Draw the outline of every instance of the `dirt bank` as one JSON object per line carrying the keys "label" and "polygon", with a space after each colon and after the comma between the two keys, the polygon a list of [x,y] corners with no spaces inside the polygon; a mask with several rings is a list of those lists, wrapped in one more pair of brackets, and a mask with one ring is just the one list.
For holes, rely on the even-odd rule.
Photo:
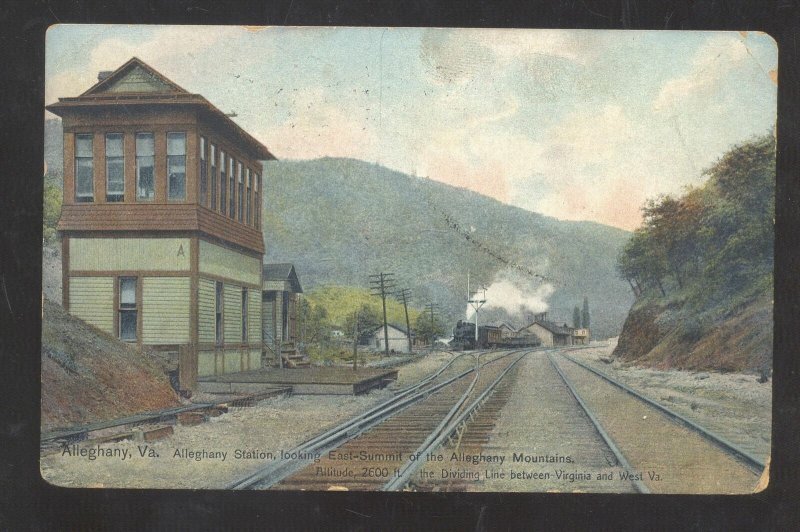
{"label": "dirt bank", "polygon": [[42,331],[42,402],[42,431],[117,418],[139,412],[162,409],[180,404],[179,398],[172,388],[160,360],[151,354],[143,352],[108,335],[67,314],[61,306],[45,298]]}
{"label": "dirt bank", "polygon": [[763,298],[742,306],[736,310],[714,319],[705,319],[694,316],[686,317],[679,305],[660,306],[653,302],[636,305],[632,308],[624,325],[613,356],[627,362],[634,362],[638,365],[660,369],[678,369],[702,371],[750,372],[769,376],[772,358],[773,322],[772,300]]}

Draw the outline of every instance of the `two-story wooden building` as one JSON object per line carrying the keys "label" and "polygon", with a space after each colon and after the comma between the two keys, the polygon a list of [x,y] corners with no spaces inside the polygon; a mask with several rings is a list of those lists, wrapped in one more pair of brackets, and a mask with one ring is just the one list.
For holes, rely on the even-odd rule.
{"label": "two-story wooden building", "polygon": [[63,239],[63,305],[70,313],[122,340],[141,344],[173,354],[182,389],[193,389],[198,376],[243,371],[260,367],[262,338],[261,323],[263,238],[260,219],[262,191],[261,161],[275,159],[268,149],[200,95],[190,93],[134,57],[113,72],[102,72],[97,83],[78,97],[63,98],[46,108],[62,118],[64,131],[64,191],[62,212],[58,227]]}

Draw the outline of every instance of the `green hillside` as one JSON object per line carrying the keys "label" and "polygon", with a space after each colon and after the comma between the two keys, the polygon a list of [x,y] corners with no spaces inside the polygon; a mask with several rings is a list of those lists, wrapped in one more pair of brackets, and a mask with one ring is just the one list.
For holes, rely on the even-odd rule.
{"label": "green hillside", "polygon": [[[593,328],[596,338],[617,335],[633,299],[628,286],[615,273],[615,259],[630,233],[595,223],[561,221],[507,205],[473,192],[426,179],[414,177],[358,160],[324,158],[310,161],[276,161],[265,164],[264,230],[267,249],[265,261],[294,262],[305,288],[332,284],[367,288],[369,273],[394,272],[401,286],[412,288],[415,305],[421,308],[429,299],[441,305],[443,316],[449,324],[462,317],[465,309],[466,279],[468,269],[474,282],[488,285],[502,277],[512,277],[516,283],[532,290],[548,282],[555,290],[548,300],[551,318],[570,323],[574,306],[580,305],[585,295],[590,299]],[[486,312],[481,321],[507,319],[520,326],[525,318],[494,310]]]}
{"label": "green hillside", "polygon": [[[325,309],[325,313],[330,323],[339,328],[344,328],[345,323],[352,314],[366,306],[373,310],[375,315],[382,315],[382,306],[380,297],[371,296],[369,290],[343,286],[331,285],[327,286],[319,286],[304,295],[313,306],[319,306]],[[405,328],[405,313],[402,303],[392,299],[387,299],[387,322]],[[420,312],[409,307],[409,319],[412,326]]]}
{"label": "green hillside", "polygon": [[758,371],[765,380],[771,368],[773,314],[772,310],[775,196],[775,137],[770,134],[733,148],[706,172],[708,182],[676,198],[667,196],[650,201],[644,208],[645,222],[624,247],[619,260],[619,269],[638,296],[624,327],[615,354],[620,357],[655,366],[736,371]]}

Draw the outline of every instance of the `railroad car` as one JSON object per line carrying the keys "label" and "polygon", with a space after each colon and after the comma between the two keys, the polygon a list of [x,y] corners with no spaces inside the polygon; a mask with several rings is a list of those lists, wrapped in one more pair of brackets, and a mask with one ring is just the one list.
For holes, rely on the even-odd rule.
{"label": "railroad car", "polygon": [[479,326],[477,342],[475,336],[475,324],[471,322],[459,321],[457,322],[453,332],[453,339],[451,342],[451,346],[458,349],[470,350],[478,348],[484,349],[491,348],[513,348],[536,347],[541,345],[541,340],[535,334],[529,334],[511,337],[503,336],[499,327],[489,325]]}

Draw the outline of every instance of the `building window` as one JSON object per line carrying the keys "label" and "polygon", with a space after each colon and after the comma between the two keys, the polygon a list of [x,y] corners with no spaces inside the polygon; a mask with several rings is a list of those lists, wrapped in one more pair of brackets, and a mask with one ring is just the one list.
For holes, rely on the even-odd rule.
{"label": "building window", "polygon": [[167,135],[167,164],[168,186],[168,200],[185,200],[186,196],[186,132],[169,132]]}
{"label": "building window", "polygon": [[210,177],[211,199],[211,210],[218,210],[217,201],[217,176],[216,153],[216,146],[211,143],[209,156],[210,164]]}
{"label": "building window", "polygon": [[124,166],[123,133],[108,133],[105,137],[106,177],[106,200],[109,202],[117,202],[124,201]]}
{"label": "building window", "polygon": [[255,195],[254,200],[254,225],[261,231],[260,222],[260,217],[262,206],[260,200],[259,186],[260,182],[260,178],[258,174],[254,174],[254,191]]}
{"label": "building window", "polygon": [[136,169],[137,199],[142,200],[152,200],[154,196],[154,133],[136,133]]}
{"label": "building window", "polygon": [[235,201],[235,179],[234,172],[235,160],[231,157],[229,157],[229,167],[228,171],[229,189],[229,217],[234,219]]}
{"label": "building window", "polygon": [[252,197],[251,192],[251,172],[248,167],[246,170],[246,184],[247,188],[246,203],[246,224],[251,226],[251,201]]}
{"label": "building window", "polygon": [[138,312],[136,300],[137,284],[137,277],[119,277],[119,307],[118,311],[119,317],[119,338],[124,341],[137,341],[137,332]]}
{"label": "building window", "polygon": [[226,173],[226,157],[224,151],[220,150],[220,204],[219,211],[224,214],[227,208],[226,195],[227,186]]}
{"label": "building window", "polygon": [[245,287],[242,290],[242,343],[247,343],[248,339],[247,337],[248,329],[247,331],[248,317],[248,291]]}
{"label": "building window", "polygon": [[75,196],[77,202],[93,202],[93,134],[78,134],[75,138]]}
{"label": "building window", "polygon": [[217,280],[215,288],[215,341],[217,345],[223,345],[223,283]]}
{"label": "building window", "polygon": [[206,147],[206,139],[201,136],[200,139],[200,205],[207,206],[207,170]]}
{"label": "building window", "polygon": [[244,193],[244,189],[242,167],[242,163],[238,161],[237,166],[238,194],[238,221],[241,222],[243,221]]}

